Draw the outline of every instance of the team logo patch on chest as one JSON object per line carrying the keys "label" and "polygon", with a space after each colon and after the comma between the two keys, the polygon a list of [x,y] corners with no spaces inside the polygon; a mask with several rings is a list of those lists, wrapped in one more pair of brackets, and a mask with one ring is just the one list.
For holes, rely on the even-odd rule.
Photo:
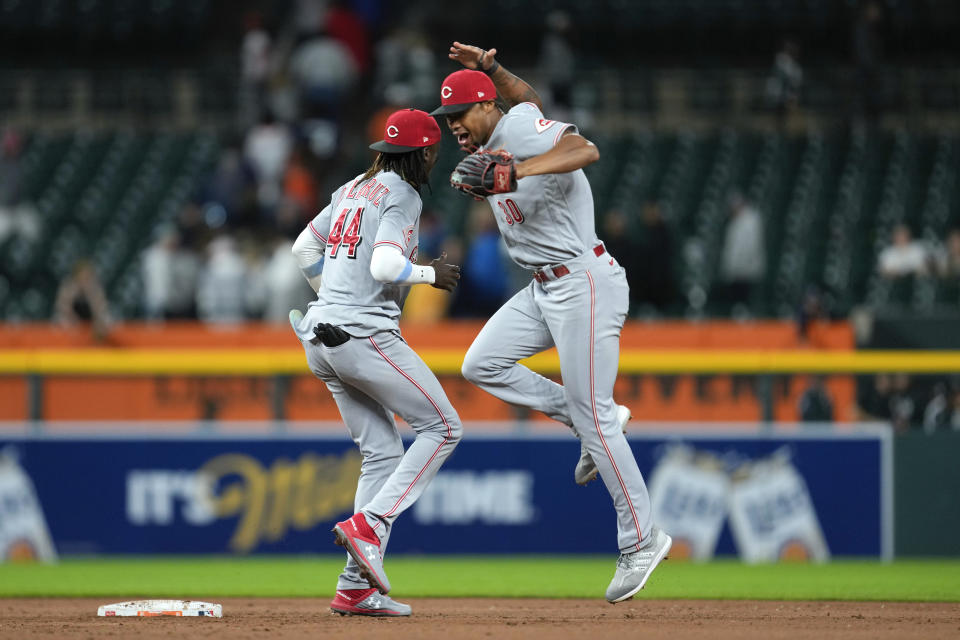
{"label": "team logo patch on chest", "polygon": [[538,134],[541,134],[555,124],[556,121],[544,119],[537,119],[534,124]]}

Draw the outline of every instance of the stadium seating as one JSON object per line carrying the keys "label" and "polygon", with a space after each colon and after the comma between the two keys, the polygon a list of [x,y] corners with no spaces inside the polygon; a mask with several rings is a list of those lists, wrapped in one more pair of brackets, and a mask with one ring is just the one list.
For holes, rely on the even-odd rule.
{"label": "stadium seating", "polygon": [[174,218],[196,187],[203,174],[214,161],[217,145],[214,137],[204,134],[114,132],[95,134],[32,134],[22,161],[25,195],[36,205],[42,233],[35,239],[9,239],[3,248],[2,269],[11,292],[3,297],[3,316],[9,320],[49,318],[57,285],[81,257],[92,257],[116,313],[121,317],[135,316],[139,308],[138,253],[151,241],[151,229]]}
{"label": "stadium seating", "polygon": [[[656,198],[678,239],[675,267],[685,305],[676,312],[713,315],[719,261],[728,210],[727,198],[733,189],[744,193],[763,215],[767,247],[767,277],[752,307],[758,315],[790,316],[810,283],[827,288],[841,312],[861,303],[926,311],[960,304],[960,285],[928,277],[890,282],[876,274],[877,255],[887,245],[892,227],[901,221],[911,225],[920,239],[932,245],[943,241],[948,230],[960,222],[960,137],[949,133],[931,136],[898,132],[810,133],[801,137],[725,129],[719,131],[670,133],[649,131],[593,137],[601,149],[601,161],[587,169],[594,189],[597,219],[615,208],[635,217],[644,199]],[[214,135],[199,133],[117,131],[91,134],[31,134],[23,158],[24,192],[37,207],[44,232],[34,241],[7,241],[2,248],[0,306],[4,318],[48,318],[57,284],[80,256],[92,256],[119,315],[129,317],[140,313],[138,296],[139,256],[157,225],[172,220],[214,161],[218,144]],[[425,192],[426,206],[442,212],[452,233],[465,234],[467,212],[473,201],[438,183],[432,193]],[[458,158],[454,142],[445,136],[437,175],[447,175]]]}

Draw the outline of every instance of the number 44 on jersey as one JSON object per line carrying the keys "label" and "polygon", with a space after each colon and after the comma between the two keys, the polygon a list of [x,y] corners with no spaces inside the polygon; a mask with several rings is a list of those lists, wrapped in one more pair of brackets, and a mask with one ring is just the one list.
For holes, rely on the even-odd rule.
{"label": "number 44 on jersey", "polygon": [[344,230],[345,223],[353,208],[345,208],[341,213],[332,227],[327,240],[327,245],[330,250],[329,257],[336,258],[341,245],[347,246],[347,258],[355,259],[358,246],[362,239],[359,234],[362,215],[364,208],[359,206]]}

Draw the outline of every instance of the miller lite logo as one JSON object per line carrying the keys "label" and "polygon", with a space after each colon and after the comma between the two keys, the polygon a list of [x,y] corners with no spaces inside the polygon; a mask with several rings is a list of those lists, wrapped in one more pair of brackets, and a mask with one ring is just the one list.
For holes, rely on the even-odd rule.
{"label": "miller lite logo", "polygon": [[450,98],[453,92],[450,86],[443,86],[441,92],[441,98],[446,99]]}
{"label": "miller lite logo", "polygon": [[389,138],[394,138],[398,137],[399,133],[398,129],[395,125],[391,125],[385,130]]}

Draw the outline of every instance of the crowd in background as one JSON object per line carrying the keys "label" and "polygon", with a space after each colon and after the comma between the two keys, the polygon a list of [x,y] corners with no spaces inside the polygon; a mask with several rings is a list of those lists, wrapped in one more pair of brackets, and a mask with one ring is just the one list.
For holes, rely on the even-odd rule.
{"label": "crowd in background", "polygon": [[[160,225],[140,260],[143,284],[142,314],[149,320],[194,319],[216,323],[233,323],[253,319],[284,323],[287,309],[302,307],[314,297],[289,254],[292,241],[321,208],[337,185],[373,160],[366,144],[381,137],[383,122],[392,111],[406,105],[430,110],[436,101],[436,83],[446,68],[442,52],[432,51],[414,13],[401,22],[383,25],[381,4],[331,0],[295,0],[285,15],[268,19],[256,10],[243,15],[243,33],[238,35],[239,92],[236,133],[222,138],[220,155],[201,187],[172,224]],[[681,314],[690,294],[679,281],[684,248],[660,203],[652,200],[626,208],[597,212],[597,233],[627,270],[631,291],[631,316],[648,318]],[[412,313],[419,317],[486,316],[529,280],[507,257],[491,215],[484,206],[474,207],[455,231],[443,212],[431,210],[428,203],[423,215],[424,243],[420,255],[427,259],[444,252],[463,263],[464,282],[448,306]],[[767,272],[764,213],[738,191],[727,194],[728,211],[709,295],[712,315],[750,318]],[[960,229],[951,230],[945,238],[915,240],[906,224],[894,226],[890,244],[879,253],[877,272],[891,284],[927,278],[960,287]],[[590,116],[574,107],[576,36],[571,17],[559,11],[544,16],[536,81],[551,117],[584,123]],[[35,208],[19,196],[21,137],[13,130],[4,131],[0,161],[0,240],[38,234]],[[851,54],[860,80],[854,107],[863,119],[876,112],[875,83],[881,56],[878,4],[867,0],[852,25]],[[766,87],[766,104],[786,121],[797,105],[804,78],[798,42],[786,37],[774,57]],[[831,316],[830,293],[821,283],[809,283],[796,305],[801,337],[812,320]],[[65,283],[67,290],[84,268],[79,263]],[[71,317],[59,303],[54,312],[66,323]]]}
{"label": "crowd in background", "polygon": [[[268,20],[255,10],[245,14],[238,49],[240,81],[236,136],[223,140],[221,155],[204,185],[174,226],[161,228],[143,257],[144,313],[148,319],[195,318],[211,322],[236,322],[251,318],[283,323],[286,308],[302,307],[313,295],[287,256],[290,244],[340,182],[369,165],[368,143],[379,138],[387,115],[404,105],[430,110],[436,101],[436,84],[446,67],[443,52],[432,51],[415,15],[384,26],[379,3],[353,3],[340,0],[295,0],[282,20]],[[681,314],[689,295],[678,282],[683,246],[657,201],[638,203],[634,210],[597,211],[597,232],[628,271],[631,288],[631,315],[648,318]],[[464,282],[448,307],[418,316],[485,316],[527,281],[506,256],[491,216],[471,212],[455,231],[441,212],[429,211],[429,203],[423,219],[429,220],[432,247],[419,253],[428,259],[442,251],[464,262]],[[767,269],[764,213],[739,192],[730,192],[719,258],[709,293],[711,315],[752,318]],[[558,10],[543,17],[537,81],[551,117],[589,126],[589,113],[574,107],[576,32],[570,16]],[[881,254],[879,268],[885,279],[910,276],[960,279],[960,231],[955,231],[938,246],[920,246],[901,225],[894,234],[894,243]],[[873,121],[878,111],[876,79],[882,54],[877,2],[866,1],[853,23],[850,49],[859,78],[852,107],[860,121]],[[775,53],[766,86],[766,102],[784,127],[797,106],[804,79],[799,43],[788,36]],[[821,283],[810,283],[796,304],[801,325],[830,314],[829,295]]]}
{"label": "crowd in background", "polygon": [[[289,308],[302,308],[315,296],[299,272],[289,250],[295,237],[326,203],[331,191],[355,171],[363,171],[373,158],[366,145],[382,137],[385,119],[396,109],[409,106],[430,110],[435,106],[442,54],[430,49],[413,16],[374,37],[378,14],[358,12],[351,3],[334,0],[297,0],[288,20],[269,29],[260,13],[247,14],[239,50],[240,66],[239,136],[226,142],[206,184],[181,214],[177,223],[160,228],[142,258],[145,316],[149,319],[197,318],[206,322],[229,323],[252,319],[285,323]],[[469,212],[462,234],[453,233],[443,216],[427,207],[422,215],[420,255],[427,259],[445,253],[464,264],[464,279],[449,304],[440,307],[424,296],[412,296],[407,314],[423,318],[487,316],[528,280],[507,257],[492,216],[485,205]],[[556,110],[570,116],[573,53],[569,38],[571,23],[566,13],[549,14],[543,44],[544,99]],[[353,106],[374,105],[366,112]]]}
{"label": "crowd in background", "polygon": [[[350,171],[362,171],[373,158],[366,145],[381,137],[386,116],[406,105],[428,110],[436,106],[437,83],[448,68],[442,51],[433,50],[414,13],[402,22],[384,25],[381,4],[330,0],[296,0],[282,20],[271,20],[255,10],[244,15],[244,32],[238,35],[239,98],[235,134],[222,139],[219,157],[200,187],[173,222],[158,227],[140,258],[143,317],[154,322],[185,319],[225,325],[254,319],[283,324],[290,308],[303,308],[315,297],[291,255],[292,242]],[[409,318],[487,317],[530,278],[508,258],[488,206],[481,201],[470,208],[460,229],[454,230],[442,213],[426,205],[421,218],[420,255],[427,260],[444,252],[463,266],[463,281],[453,297],[410,296]],[[681,239],[659,201],[650,200],[625,208],[597,211],[597,234],[625,268],[630,286],[630,315],[644,319],[680,314],[689,301],[680,281]],[[715,315],[749,319],[767,271],[764,212],[738,191],[726,194],[727,209],[710,297]],[[924,430],[960,429],[960,382],[951,379],[921,380],[890,373],[862,381],[857,398],[864,417],[890,420],[901,429],[920,424]],[[909,225],[896,223],[877,259],[876,274],[891,286],[920,279],[960,288],[960,229],[951,229],[945,237],[916,239]],[[575,107],[576,32],[570,15],[555,11],[543,18],[537,78],[548,116],[589,127],[590,115]],[[853,24],[850,50],[857,78],[852,108],[861,122],[876,123],[882,105],[880,11],[878,3],[866,1]],[[92,262],[80,259],[60,285],[53,309],[55,321],[65,325],[91,320],[96,333],[106,333],[114,320]],[[6,128],[0,151],[0,242],[40,233],[35,206],[21,197],[21,135]],[[799,42],[787,36],[773,56],[764,98],[782,128],[789,128],[805,81]],[[797,332],[803,340],[812,321],[833,316],[830,292],[820,283],[809,283],[796,303]],[[814,380],[802,398],[797,414],[803,419],[830,420],[834,411],[822,380]]]}

